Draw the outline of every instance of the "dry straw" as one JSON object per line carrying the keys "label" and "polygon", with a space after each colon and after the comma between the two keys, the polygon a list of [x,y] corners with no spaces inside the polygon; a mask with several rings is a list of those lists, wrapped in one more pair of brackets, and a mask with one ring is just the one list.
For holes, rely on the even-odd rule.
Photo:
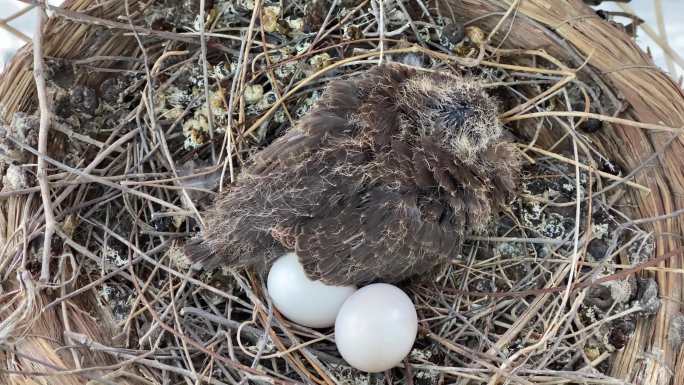
{"label": "dry straw", "polygon": [[[220,84],[222,99],[208,111],[210,141],[195,153],[212,161],[195,173],[233,180],[260,132],[282,111],[285,123],[296,119],[294,111],[329,79],[357,75],[363,68],[410,54],[428,58],[438,70],[453,68],[489,77],[487,87],[513,90],[520,100],[501,116],[506,125],[528,140],[519,146],[530,165],[564,174],[576,195],[566,202],[522,194],[521,201],[540,201],[544,208],[566,209],[574,227],[561,239],[514,233],[471,237],[470,255],[455,261],[437,284],[416,283],[407,287],[421,314],[421,335],[416,350],[403,367],[382,378],[388,383],[521,383],[684,384],[684,352],[672,335],[671,320],[680,318],[684,294],[682,242],[684,202],[684,95],[620,27],[603,19],[579,0],[457,0],[394,2],[358,1],[341,17],[333,9],[320,15],[323,21],[309,49],[278,62],[276,43],[266,40],[262,2],[254,0],[254,11],[240,21],[240,28],[215,31],[212,24],[199,23],[199,33],[176,33],[149,29],[142,20],[150,2],[71,0],[61,7],[49,7],[41,39],[19,51],[0,79],[0,120],[7,126],[18,112],[41,112],[40,139],[36,148],[10,138],[12,145],[34,155],[27,168],[48,171],[37,175],[39,182],[18,191],[2,191],[0,211],[0,382],[19,384],[101,384],[207,383],[334,384],[349,376],[328,335],[291,324],[273,310],[259,276],[245,270],[201,274],[178,263],[179,248],[192,229],[189,224],[177,231],[157,230],[148,223],[169,217],[202,219],[190,196],[201,189],[188,185],[173,133],[157,109],[158,94],[187,66],[201,66],[201,104],[210,99],[208,57],[232,57],[236,66],[229,82]],[[102,136],[91,136],[52,116],[41,67],[57,57],[79,67],[75,82],[97,88],[106,79],[129,72],[137,75],[135,105],[123,119],[124,123]],[[606,318],[584,323],[578,315],[591,290],[606,282],[625,282],[633,275],[655,278],[662,303],[654,316],[639,315],[634,333],[620,351],[590,354],[586,344],[602,327],[634,314],[642,314],[647,304],[610,311]],[[414,46],[401,39],[446,19],[465,22],[472,47],[458,54],[422,40]],[[588,260],[586,251],[594,229],[588,225],[594,203],[613,212],[617,225],[606,262]],[[286,84],[275,83],[277,70],[293,61],[306,61],[323,52],[345,53]],[[499,255],[474,258],[479,249],[506,243],[548,248],[549,255],[506,260]],[[273,85],[276,101],[255,116],[249,114],[243,92],[257,78]],[[133,295],[120,319],[100,296],[106,286]],[[59,157],[73,143],[88,146],[90,153],[76,166]],[[646,261],[627,260],[627,250],[647,243],[655,239],[655,253]],[[590,118],[604,121],[604,129],[589,138],[575,130],[577,124]],[[102,267],[103,252],[110,244],[122,245],[120,265]],[[365,20],[365,37],[344,40],[341,32],[357,20]],[[604,156],[624,166],[622,177],[598,169]],[[509,266],[532,266],[522,282],[508,277]],[[493,294],[479,285],[484,277],[495,278],[503,287]],[[213,108],[229,111],[222,138]],[[409,20],[398,27],[386,13],[393,6]],[[581,175],[597,188],[580,194]],[[567,367],[552,366],[567,354]],[[582,98],[585,111],[571,108]],[[83,268],[90,263],[101,267],[97,272]],[[523,220],[511,212],[505,215],[514,222]],[[428,22],[411,19],[421,14]],[[613,273],[598,277],[603,268]]]}

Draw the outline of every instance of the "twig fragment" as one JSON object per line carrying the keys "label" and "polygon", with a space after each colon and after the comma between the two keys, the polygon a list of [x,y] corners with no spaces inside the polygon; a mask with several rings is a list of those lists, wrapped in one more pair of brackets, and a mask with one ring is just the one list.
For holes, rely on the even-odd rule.
{"label": "twig fragment", "polygon": [[[38,146],[38,152],[43,155],[47,155],[49,133],[52,115],[47,93],[47,86],[45,80],[45,69],[43,57],[43,29],[46,16],[43,2],[36,12],[37,16],[37,22],[33,44],[33,61],[34,67],[33,71],[39,106],[40,120]],[[50,192],[50,185],[48,177],[47,163],[44,158],[39,157],[37,167],[37,177],[40,185],[45,221],[45,230],[43,246],[41,272],[39,280],[41,283],[46,284],[50,281],[50,261],[52,249],[51,244],[56,225]]]}

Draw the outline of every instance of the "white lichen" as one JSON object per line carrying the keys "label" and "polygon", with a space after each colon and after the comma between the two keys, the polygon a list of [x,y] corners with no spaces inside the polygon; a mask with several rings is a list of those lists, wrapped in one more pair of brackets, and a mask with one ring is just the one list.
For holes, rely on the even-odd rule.
{"label": "white lichen", "polygon": [[295,44],[295,50],[298,54],[302,54],[306,52],[310,47],[311,46],[311,42],[307,39],[303,39],[301,40]]}
{"label": "white lichen", "polygon": [[191,261],[186,256],[183,249],[178,245],[174,244],[167,250],[166,255],[169,261],[170,266],[178,271],[185,271],[189,269],[191,265]]}
{"label": "white lichen", "polygon": [[226,61],[222,61],[213,66],[211,66],[209,75],[213,78],[220,81],[226,79],[231,79],[237,67],[236,63]]}
{"label": "white lichen", "polygon": [[314,71],[317,71],[328,66],[332,61],[331,56],[327,53],[323,53],[314,56],[309,59],[309,63]]}
{"label": "white lichen", "polygon": [[585,310],[584,314],[592,324],[598,321],[596,313],[597,313],[597,308],[594,306],[590,306]]}
{"label": "white lichen", "polygon": [[551,213],[545,217],[545,219],[541,226],[541,231],[542,235],[550,238],[559,239],[563,238],[565,234],[564,220],[562,216],[555,213]]}
{"label": "white lichen", "polygon": [[603,239],[605,235],[607,235],[609,227],[607,223],[602,223],[604,224],[592,224],[592,235],[594,239]]}
{"label": "white lichen", "polygon": [[128,257],[120,255],[120,253],[115,249],[108,245],[105,245],[102,250],[101,257],[104,260],[105,266],[111,266],[122,267],[128,263]]}
{"label": "white lichen", "polygon": [[177,108],[181,109],[181,111],[193,101],[193,95],[185,89],[181,89],[174,86],[172,86],[167,88],[166,92],[160,93],[158,95],[161,105],[166,106],[166,108]]}
{"label": "white lichen", "polygon": [[13,115],[11,124],[0,127],[0,160],[9,163],[26,163],[30,160],[31,156],[29,152],[22,150],[20,146],[14,144],[9,138],[15,141],[34,147],[37,143],[38,121],[38,117],[20,112],[17,112]]}
{"label": "white lichen", "polygon": [[420,383],[431,384],[437,384],[440,376],[440,371],[436,370],[417,370],[414,375],[416,379],[420,381]]}
{"label": "white lichen", "polygon": [[255,1],[253,0],[237,0],[236,3],[237,6],[245,10],[249,10],[250,11],[254,9],[255,5]]}
{"label": "white lichen", "polygon": [[543,208],[539,202],[535,200],[535,201],[530,202],[526,205],[525,209],[522,214],[523,224],[529,227],[536,227],[538,222],[542,219],[543,212]]}
{"label": "white lichen", "polygon": [[199,147],[208,141],[209,124],[207,116],[198,110],[191,119],[187,120],[183,125],[183,133],[185,137],[184,146],[187,149],[191,149]]}
{"label": "white lichen", "polygon": [[273,120],[277,123],[283,123],[287,121],[287,116],[285,113],[284,109],[280,108],[274,113],[273,118]]}
{"label": "white lichen", "polygon": [[356,40],[360,38],[361,38],[361,28],[359,28],[359,26],[352,24],[345,24],[342,28],[342,38],[347,41],[352,40]]}
{"label": "white lichen", "polygon": [[113,319],[117,322],[127,319],[131,309],[131,305],[134,297],[127,293],[123,292],[120,288],[104,283],[99,291],[99,294],[98,298],[104,301],[104,305],[109,309]]}
{"label": "white lichen", "polygon": [[278,30],[278,23],[280,16],[281,12],[281,8],[278,6],[267,6],[263,7],[261,21],[265,32],[272,33]]}
{"label": "white lichen", "polygon": [[252,105],[258,103],[262,98],[264,94],[263,86],[259,84],[252,84],[246,86],[243,94],[245,99],[245,104]]}
{"label": "white lichen", "polygon": [[330,363],[328,365],[332,375],[338,380],[339,385],[379,385],[378,382],[383,383],[380,381],[374,381],[374,377],[369,374],[358,371],[346,365]]}
{"label": "white lichen", "polygon": [[291,47],[287,46],[277,51],[272,57],[273,62],[276,63],[275,67],[273,72],[277,78],[284,81],[288,79],[296,73],[297,69],[297,61],[288,59],[292,59],[295,52]]}
{"label": "white lichen", "polygon": [[427,349],[418,349],[416,348],[410,351],[409,355],[410,359],[416,361],[429,361],[432,356],[433,355],[431,350]]}
{"label": "white lichen", "polygon": [[302,33],[304,29],[304,20],[301,18],[286,18],[285,20],[290,30],[290,36],[294,36],[298,35]]}
{"label": "white lichen", "polygon": [[418,36],[418,38],[422,41],[431,41],[432,39],[432,32],[430,27],[428,26],[422,25],[417,28]]}
{"label": "white lichen", "polygon": [[3,187],[3,191],[15,191],[25,189],[29,187],[28,174],[25,169],[21,166],[10,164],[7,169],[5,174],[2,179]]}
{"label": "white lichen", "polygon": [[[262,354],[268,354],[273,353],[277,351],[277,349],[275,345],[268,334],[264,338],[260,338],[256,345],[245,346],[246,350],[247,350],[257,355],[261,350]],[[242,339],[243,343],[244,343],[244,338]]]}
{"label": "white lichen", "polygon": [[611,297],[615,303],[620,304],[627,303],[630,299],[634,291],[634,286],[633,282],[627,279],[622,280],[617,280],[609,281],[603,284],[603,286],[608,287],[611,293]]}
{"label": "white lichen", "polygon": [[248,106],[247,109],[248,114],[257,114],[262,112],[270,108],[277,100],[277,94],[273,91],[269,91],[264,93],[259,101],[253,104]]}
{"label": "white lichen", "polygon": [[652,258],[654,254],[655,250],[655,242],[652,236],[648,236],[648,237],[639,242],[634,242],[628,249],[629,257],[631,264],[636,265],[642,263]]}

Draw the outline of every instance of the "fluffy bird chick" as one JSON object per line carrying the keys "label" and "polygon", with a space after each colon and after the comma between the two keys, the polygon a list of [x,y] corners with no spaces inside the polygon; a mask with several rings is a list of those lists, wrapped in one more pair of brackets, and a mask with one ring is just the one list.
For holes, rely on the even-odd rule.
{"label": "fluffy bird chick", "polygon": [[430,271],[459,253],[465,233],[483,229],[497,210],[509,200],[516,184],[519,162],[512,144],[501,140],[502,128],[497,116],[497,105],[475,81],[441,73],[425,74],[400,65],[377,66],[358,79],[332,82],[313,109],[282,137],[256,155],[235,184],[217,198],[213,207],[205,215],[206,227],[201,238],[190,241],[185,250],[189,258],[209,265],[256,266],[264,268],[289,249],[295,251],[309,276],[329,284],[364,284],[372,281],[395,282]]}

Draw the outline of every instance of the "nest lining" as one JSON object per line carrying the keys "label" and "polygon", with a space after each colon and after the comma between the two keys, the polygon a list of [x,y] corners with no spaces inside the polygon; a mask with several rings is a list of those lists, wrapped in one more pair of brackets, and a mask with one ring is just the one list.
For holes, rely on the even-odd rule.
{"label": "nest lining", "polygon": [[[23,246],[15,230],[22,228],[29,240],[40,235],[41,218],[36,209],[36,180],[26,160],[38,127],[34,117],[16,114],[6,124],[3,190],[6,253],[0,263],[8,307],[4,307],[6,338],[17,350],[2,353],[18,374],[7,374],[9,381],[38,384],[42,375],[105,363],[115,367],[62,376],[80,384],[83,378],[143,383],[145,379],[233,384],[245,380],[270,383],[432,383],[496,379],[496,368],[503,368],[514,382],[550,381],[621,382],[610,375],[614,352],[626,347],[639,319],[652,316],[659,308],[656,281],[620,272],[648,269],[654,256],[654,236],[638,226],[623,209],[625,190],[649,188],[624,179],[618,164],[597,146],[587,126],[612,115],[616,107],[600,85],[581,77],[552,55],[537,51],[510,51],[487,44],[487,32],[470,25],[461,40],[450,25],[461,23],[433,9],[423,14],[420,4],[384,3],[383,48],[376,34],[380,9],[361,2],[344,2],[328,14],[317,8],[323,2],[293,3],[283,9],[269,3],[260,16],[251,2],[213,1],[207,8],[207,29],[237,37],[237,32],[256,31],[249,39],[216,40],[226,49],[208,49],[206,64],[197,47],[176,41],[143,38],[150,74],[137,56],[129,58],[133,65],[77,63],[72,60],[48,60],[48,88],[55,112],[50,157],[56,160],[50,175],[54,197],[69,188],[70,192],[55,208],[60,224],[52,267],[52,287],[39,291],[29,284],[40,272],[40,241]],[[516,140],[527,161],[518,196],[486,233],[472,235],[463,255],[455,257],[434,283],[415,280],[402,285],[418,306],[421,335],[404,366],[381,375],[367,375],[351,369],[338,357],[330,332],[305,329],[280,317],[267,300],[262,277],[248,271],[221,270],[197,271],[184,260],[179,246],[200,228],[196,212],[206,206],[221,182],[233,179],[249,156],[276,138],[311,107],[329,80],[355,76],[376,64],[381,60],[423,64],[427,69],[481,78],[500,100],[507,132]],[[196,2],[167,1],[140,8],[133,24],[155,28],[198,29]],[[109,151],[86,180],[69,179],[69,170],[86,166],[105,150]],[[47,321],[32,308],[62,309],[39,334],[30,332]],[[52,355],[42,361],[25,353],[36,346]],[[54,345],[44,344],[45,335],[53,335]],[[67,332],[54,331],[57,324]]]}

